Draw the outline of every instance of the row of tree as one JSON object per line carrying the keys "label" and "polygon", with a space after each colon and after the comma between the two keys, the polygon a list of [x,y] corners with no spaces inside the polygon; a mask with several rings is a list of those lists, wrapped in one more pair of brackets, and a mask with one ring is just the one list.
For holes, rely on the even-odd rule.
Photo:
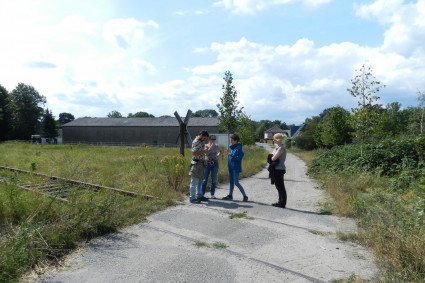
{"label": "row of tree", "polygon": [[346,90],[353,96],[359,99],[358,103],[358,107],[354,108],[349,111],[339,106],[333,107],[326,109],[318,116],[314,116],[305,120],[305,126],[301,134],[294,141],[296,146],[305,149],[312,149],[321,147],[330,148],[334,146],[348,144],[354,142],[364,144],[388,138],[396,138],[400,136],[414,136],[423,134],[424,129],[423,125],[424,121],[425,105],[425,92],[418,92],[418,107],[410,107],[402,109],[400,103],[396,102],[390,103],[385,106],[378,103],[380,98],[378,94],[381,89],[385,87],[372,74],[371,68],[364,65],[357,71],[358,73],[352,81],[351,88]]}
{"label": "row of tree", "polygon": [[[203,110],[199,110],[192,113],[191,117],[199,117],[208,118],[217,117],[218,115],[217,111],[216,111],[212,109],[205,109]],[[147,113],[147,112],[140,111],[133,114],[134,113],[129,113],[126,118],[154,118],[156,117],[152,114]],[[108,118],[123,118],[124,116],[118,111],[115,110],[110,112],[107,115]],[[159,116],[159,118],[166,117],[172,117],[174,116],[166,115],[161,115],[163,116]]]}
{"label": "row of tree", "polygon": [[73,115],[69,113],[61,113],[58,120],[55,119],[51,111],[43,108],[46,102],[46,98],[42,95],[32,86],[20,83],[10,92],[0,84],[0,141],[9,140],[29,140],[32,134],[41,134],[46,137],[51,138],[57,137],[57,130],[58,126],[66,123],[75,119]]}
{"label": "row of tree", "polygon": [[[49,109],[42,108],[46,103],[46,98],[42,95],[32,86],[20,83],[10,93],[4,87],[0,85],[0,141],[9,140],[29,140],[31,135],[38,134],[51,139],[58,136],[58,130],[62,125],[74,120],[76,118],[70,113],[60,113],[57,121]],[[278,120],[272,121],[268,120],[254,121],[238,107],[237,92],[233,84],[233,78],[231,72],[226,72],[224,79],[226,84],[222,86],[223,90],[223,96],[220,102],[217,106],[220,113],[213,109],[209,109],[199,110],[192,113],[192,117],[218,117],[219,121],[220,131],[229,133],[238,132],[244,144],[251,144],[263,138],[264,131],[276,125],[283,129],[289,128],[285,123]],[[134,113],[129,113],[126,117],[131,118],[140,117],[138,118],[156,117],[146,112],[141,111]],[[123,118],[120,112],[113,110],[106,117],[117,118]],[[173,117],[165,115],[159,117]]]}

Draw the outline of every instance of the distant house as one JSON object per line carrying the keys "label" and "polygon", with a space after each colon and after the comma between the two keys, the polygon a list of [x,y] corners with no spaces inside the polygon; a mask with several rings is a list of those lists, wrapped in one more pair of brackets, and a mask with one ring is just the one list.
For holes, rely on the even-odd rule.
{"label": "distant house", "polygon": [[264,139],[266,143],[273,143],[273,136],[277,133],[281,133],[285,134],[287,138],[292,139],[296,137],[300,132],[304,126],[304,124],[300,126],[290,126],[290,129],[288,130],[283,130],[277,126],[275,125],[264,132]]}
{"label": "distant house", "polygon": [[266,143],[273,143],[273,136],[277,133],[282,133],[286,135],[288,138],[290,135],[290,131],[288,130],[283,130],[279,127],[275,125],[274,126],[268,129],[264,132],[264,139]]}
{"label": "distant house", "polygon": [[[179,124],[175,117],[147,118],[89,118],[79,118],[68,123],[62,126],[63,143],[109,144],[136,145],[144,144],[149,145],[174,146],[179,145]],[[189,119],[187,128],[192,140],[201,130],[205,130],[211,133],[218,133],[218,118],[194,118]]]}
{"label": "distant house", "polygon": [[298,126],[290,126],[290,134],[289,138],[293,139],[299,135],[304,127],[305,127],[305,126],[304,122],[302,125]]}

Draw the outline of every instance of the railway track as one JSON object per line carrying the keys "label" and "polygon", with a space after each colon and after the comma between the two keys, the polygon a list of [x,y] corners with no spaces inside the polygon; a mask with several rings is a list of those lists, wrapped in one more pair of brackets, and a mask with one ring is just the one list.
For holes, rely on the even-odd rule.
{"label": "railway track", "polygon": [[[38,181],[34,182],[23,182],[17,181],[16,186],[21,189],[56,199],[65,202],[69,202],[68,197],[72,190],[85,191],[93,191],[98,192],[103,191],[107,191],[130,197],[142,197],[148,200],[156,198],[152,196],[119,189],[111,187],[90,183],[54,176],[50,176],[45,174],[33,172],[11,167],[4,166],[0,166],[0,173],[2,171],[13,172],[17,174],[36,176]],[[0,182],[5,182],[7,178],[0,176]]]}

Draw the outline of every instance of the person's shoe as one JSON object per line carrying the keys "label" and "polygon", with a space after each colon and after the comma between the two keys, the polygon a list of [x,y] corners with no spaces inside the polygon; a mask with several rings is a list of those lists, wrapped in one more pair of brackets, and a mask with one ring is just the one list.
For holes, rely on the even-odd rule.
{"label": "person's shoe", "polygon": [[224,200],[233,200],[233,197],[230,195],[226,195],[228,196],[221,198]]}
{"label": "person's shoe", "polygon": [[198,199],[190,199],[190,203],[196,204],[200,204],[202,202]]}
{"label": "person's shoe", "polygon": [[243,202],[248,202],[248,196],[244,196],[243,198]]}
{"label": "person's shoe", "polygon": [[273,203],[272,206],[276,207],[285,208],[285,204],[284,206],[282,203],[276,202],[278,203]]}
{"label": "person's shoe", "polygon": [[216,199],[215,195],[211,195],[210,199],[211,198],[212,199]]}
{"label": "person's shoe", "polygon": [[202,197],[198,197],[197,200],[202,201],[209,201],[209,199],[204,196],[200,196]]}

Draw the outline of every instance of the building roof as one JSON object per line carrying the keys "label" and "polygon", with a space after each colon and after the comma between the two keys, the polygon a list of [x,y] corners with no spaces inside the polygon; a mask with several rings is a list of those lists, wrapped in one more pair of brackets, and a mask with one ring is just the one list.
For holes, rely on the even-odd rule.
{"label": "building roof", "polygon": [[266,130],[265,133],[284,133],[284,130],[283,130],[279,127],[275,125],[274,126]]}
{"label": "building roof", "polygon": [[302,126],[291,126],[290,129],[291,133],[291,137],[296,137],[304,127],[306,125],[304,124],[300,125]]}
{"label": "building roof", "polygon": [[[77,127],[88,126],[105,127],[116,126],[127,127],[125,126],[134,127],[178,127],[179,123],[175,117],[148,118],[100,118],[82,117],[84,118],[79,118],[72,121],[63,125],[63,127]],[[188,126],[197,126],[214,127],[218,126],[218,118],[206,118],[194,117],[189,119]],[[184,117],[181,118],[184,120]]]}

